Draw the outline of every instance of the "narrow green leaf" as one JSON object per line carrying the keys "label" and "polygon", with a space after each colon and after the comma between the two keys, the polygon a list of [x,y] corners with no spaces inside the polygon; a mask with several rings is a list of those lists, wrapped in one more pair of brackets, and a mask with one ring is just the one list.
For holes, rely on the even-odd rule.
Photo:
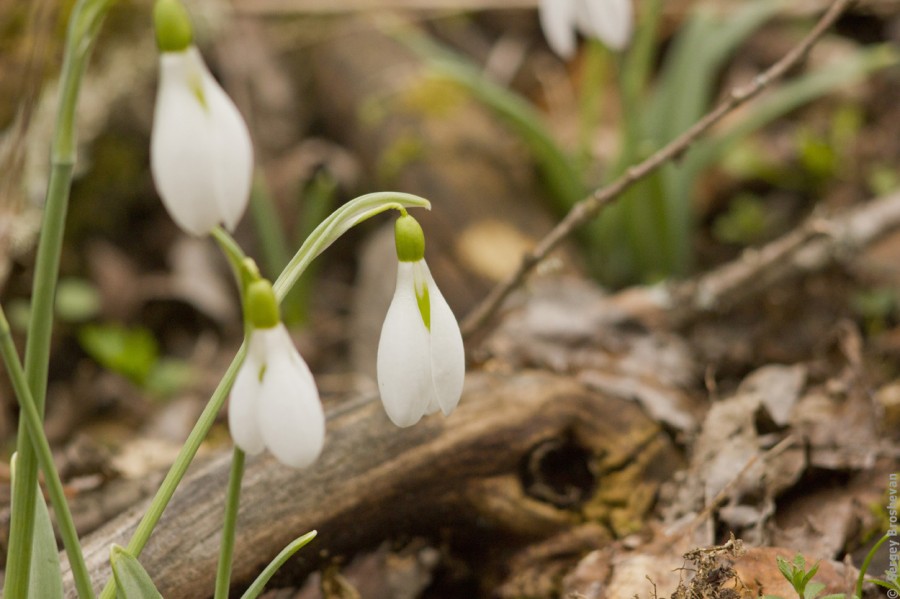
{"label": "narrow green leaf", "polygon": [[110,559],[119,599],[162,599],[162,596],[156,588],[147,572],[135,557],[118,545],[112,545]]}
{"label": "narrow green leaf", "polygon": [[897,583],[893,583],[889,581],[885,581],[880,579],[868,579],[867,582],[871,583],[886,589],[900,592],[900,587]]}
{"label": "narrow green leaf", "polygon": [[61,568],[59,558],[59,552],[48,508],[39,491],[36,497],[35,525],[33,546],[31,559],[28,595],[28,599],[49,599],[60,598],[64,596],[63,590]]}
{"label": "narrow green leaf", "polygon": [[[39,488],[36,494],[35,511],[34,534],[32,548],[29,579],[28,599],[54,599],[63,597],[62,576],[58,549],[48,509]],[[16,470],[17,454],[14,453],[10,462],[11,480],[15,480]],[[11,504],[11,512],[15,508]]]}
{"label": "narrow green leaf", "polygon": [[282,550],[265,569],[246,591],[241,599],[256,599],[262,592],[265,586],[272,577],[283,564],[296,552],[315,538],[317,531],[312,531],[295,540]]}
{"label": "narrow green leaf", "polygon": [[776,560],[777,566],[781,573],[788,581],[793,582],[793,569],[789,563],[784,558],[780,556],[776,556]]}
{"label": "narrow green leaf", "polygon": [[804,589],[809,582],[810,582],[817,572],[819,568],[819,564],[817,561],[801,578],[801,584],[803,585]]}

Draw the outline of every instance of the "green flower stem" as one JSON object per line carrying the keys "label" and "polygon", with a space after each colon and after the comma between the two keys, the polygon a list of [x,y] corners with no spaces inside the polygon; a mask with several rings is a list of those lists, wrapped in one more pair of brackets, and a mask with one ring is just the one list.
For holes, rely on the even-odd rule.
{"label": "green flower stem", "polygon": [[[359,197],[342,206],[317,227],[299,250],[273,286],[277,297],[281,301],[313,259],[350,228],[383,211],[403,207],[415,207],[430,208],[430,202],[415,195],[392,192],[380,192]],[[164,511],[222,407],[247,353],[246,339],[241,346],[188,437],[126,548],[129,554],[139,557]],[[232,252],[239,247],[223,229],[215,229],[214,237]],[[100,599],[114,599],[116,591],[114,580],[109,580],[100,595]]]}
{"label": "green flower stem", "polygon": [[0,306],[0,351],[19,403],[21,412],[35,446],[37,460],[44,474],[64,545],[68,556],[79,597],[83,599],[94,599],[93,590],[74,523],[66,499],[62,483],[54,463],[50,447],[42,428],[42,419],[27,383],[25,373],[19,361],[5,314]]}
{"label": "green flower stem", "polygon": [[217,571],[214,599],[227,599],[230,585],[237,516],[240,498],[241,484],[244,471],[245,453],[238,448],[234,448],[232,463],[229,479],[223,525],[222,542]]}
{"label": "green flower stem", "polygon": [[283,564],[296,552],[315,538],[317,531],[312,531],[295,540],[283,549],[263,571],[242,596],[241,599],[256,599],[264,589],[265,585]]}
{"label": "green flower stem", "polygon": [[[36,261],[28,339],[25,354],[25,376],[38,415],[42,416],[46,389],[55,291],[75,155],[75,111],[81,84],[93,43],[112,0],[78,0],[70,18],[60,83],[60,98],[51,153],[52,165]],[[23,418],[19,426],[17,446],[17,474],[12,493],[17,509],[11,516],[8,559],[6,566],[5,595],[8,599],[19,599],[27,596],[32,547],[38,466],[28,426]]]}

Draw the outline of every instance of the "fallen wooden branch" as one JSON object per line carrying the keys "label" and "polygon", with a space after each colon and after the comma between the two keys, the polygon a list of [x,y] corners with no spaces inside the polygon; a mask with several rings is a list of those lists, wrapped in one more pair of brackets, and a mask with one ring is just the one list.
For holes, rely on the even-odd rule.
{"label": "fallen wooden branch", "polygon": [[[267,455],[248,461],[239,517],[234,576],[235,585],[246,585],[288,541],[315,528],[319,538],[288,565],[294,572],[310,572],[334,557],[373,547],[387,538],[417,534],[486,534],[485,525],[498,545],[511,535],[524,542],[549,536],[589,517],[594,521],[612,521],[625,510],[639,517],[649,508],[657,486],[679,463],[668,437],[632,403],[590,392],[570,379],[537,371],[506,375],[470,374],[460,408],[450,418],[431,417],[414,427],[400,430],[388,421],[374,397],[345,402],[329,411],[327,443],[321,459],[307,471],[297,471],[281,466]],[[217,558],[223,502],[231,451],[223,453],[190,476],[179,489],[140,559],[168,599],[203,597],[211,593]],[[93,579],[98,583],[108,577],[109,546],[127,543],[147,502],[120,516],[85,539],[85,554]],[[567,482],[553,466],[554,451],[581,456],[591,480]],[[612,501],[603,481],[615,481],[617,493]],[[70,587],[66,597],[76,597]]]}

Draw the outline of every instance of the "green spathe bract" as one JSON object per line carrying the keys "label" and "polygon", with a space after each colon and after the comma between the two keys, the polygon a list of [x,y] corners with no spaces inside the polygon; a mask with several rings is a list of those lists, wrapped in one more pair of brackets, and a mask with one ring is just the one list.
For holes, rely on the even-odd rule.
{"label": "green spathe bract", "polygon": [[157,45],[161,52],[181,52],[185,50],[192,44],[193,38],[192,26],[187,10],[179,0],[157,0],[154,6],[153,14]]}
{"label": "green spathe bract", "polygon": [[395,223],[395,239],[398,258],[401,262],[416,262],[424,258],[425,242],[424,234],[422,228],[416,219],[407,214],[403,214]]}

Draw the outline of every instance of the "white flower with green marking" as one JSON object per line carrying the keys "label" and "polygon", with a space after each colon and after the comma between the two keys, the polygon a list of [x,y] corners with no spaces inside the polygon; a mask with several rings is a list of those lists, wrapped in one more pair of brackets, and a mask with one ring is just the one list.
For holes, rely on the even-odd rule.
{"label": "white flower with green marking", "polygon": [[424,258],[424,236],[418,223],[411,216],[405,215],[398,219],[395,229],[399,262],[395,293],[383,325],[377,356],[377,376],[382,401],[389,418],[398,426],[407,427],[416,423],[425,415],[441,410],[447,416],[457,407],[463,389],[465,366],[463,343],[458,324],[450,308],[434,282]]}
{"label": "white flower with green marking", "polygon": [[296,349],[285,327],[280,321],[274,296],[268,281],[257,281],[248,287],[247,308],[248,318],[254,326],[249,338],[247,357],[237,375],[231,393],[228,417],[230,430],[236,445],[247,454],[256,455],[267,449],[283,464],[296,468],[305,468],[317,459],[324,445],[325,419],[316,384],[308,367]]}
{"label": "white flower with green marking", "polygon": [[550,47],[560,56],[568,59],[574,55],[576,47],[576,32],[598,40],[614,50],[621,50],[630,42],[633,26],[633,17],[632,0],[539,0],[539,14],[541,26]]}
{"label": "white flower with green marking", "polygon": [[157,40],[160,51],[160,78],[151,137],[151,171],[160,196],[171,217],[185,231],[198,236],[207,234],[216,226],[221,224],[231,231],[241,218],[248,203],[253,171],[253,153],[251,139],[245,123],[235,105],[209,72],[197,48],[192,44],[190,21],[182,5],[174,0],[158,0],[154,10]]}

